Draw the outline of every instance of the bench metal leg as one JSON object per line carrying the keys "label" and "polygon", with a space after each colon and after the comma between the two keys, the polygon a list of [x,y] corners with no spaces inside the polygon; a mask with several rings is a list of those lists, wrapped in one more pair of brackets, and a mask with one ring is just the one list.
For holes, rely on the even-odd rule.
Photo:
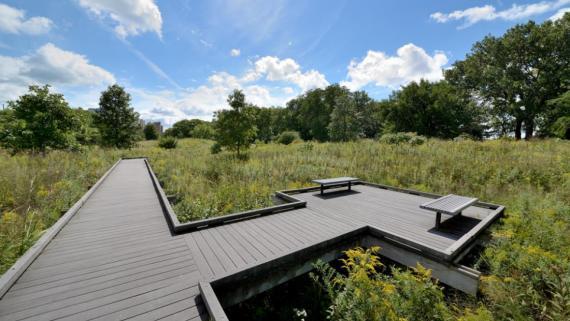
{"label": "bench metal leg", "polygon": [[320,194],[321,196],[324,195],[324,185],[321,185],[320,188]]}
{"label": "bench metal leg", "polygon": [[442,213],[438,212],[436,214],[436,219],[435,228],[438,229],[439,229],[441,222],[441,214]]}
{"label": "bench metal leg", "polygon": [[348,191],[351,191],[351,183],[349,180],[348,185]]}

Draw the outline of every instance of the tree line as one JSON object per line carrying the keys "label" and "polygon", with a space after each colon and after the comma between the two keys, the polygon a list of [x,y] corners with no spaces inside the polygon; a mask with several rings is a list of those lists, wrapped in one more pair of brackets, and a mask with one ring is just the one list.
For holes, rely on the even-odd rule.
{"label": "tree line", "polygon": [[393,92],[388,99],[378,101],[371,99],[365,91],[352,92],[345,87],[335,84],[322,89],[313,89],[288,102],[285,108],[265,108],[247,104],[243,92],[237,90],[229,96],[228,102],[232,109],[216,113],[214,121],[220,145],[239,150],[256,140],[266,142],[287,131],[296,131],[303,140],[334,141],[346,141],[362,138],[374,138],[387,133],[404,132],[413,132],[423,136],[449,139],[464,135],[477,139],[512,136],[516,139],[530,139],[537,135],[544,137],[557,137],[570,139],[570,14],[566,14],[562,19],[537,24],[533,21],[515,26],[499,37],[489,35],[473,45],[472,49],[465,59],[456,62],[444,72],[444,79],[437,82],[420,81],[412,82]]}
{"label": "tree line", "polygon": [[[236,90],[227,98],[230,109],[217,111],[212,122],[195,119],[181,120],[165,131],[164,136],[179,138],[192,137],[218,140],[216,148],[225,147],[239,152],[255,141],[270,142],[286,132],[293,132],[304,140],[331,141],[348,141],[360,138],[376,138],[388,133],[413,132],[423,136],[450,139],[464,135],[477,139],[507,136],[530,139],[536,136],[570,138],[570,13],[561,19],[537,24],[533,22],[517,25],[498,37],[489,35],[474,45],[465,59],[457,61],[444,72],[444,79],[433,83],[423,80],[412,82],[393,92],[386,100],[374,100],[364,91],[352,91],[338,84],[310,90],[291,100],[283,107],[260,107],[248,103],[242,91]],[[130,105],[131,96],[121,87],[114,85],[102,92],[97,112],[70,108],[63,95],[49,92],[49,86],[31,86],[28,93],[8,103],[8,107],[0,112],[0,145],[15,151],[29,149],[43,152],[47,149],[74,148],[82,145],[95,144],[129,149],[138,139],[157,139],[158,134],[151,125],[141,128],[139,116]]]}

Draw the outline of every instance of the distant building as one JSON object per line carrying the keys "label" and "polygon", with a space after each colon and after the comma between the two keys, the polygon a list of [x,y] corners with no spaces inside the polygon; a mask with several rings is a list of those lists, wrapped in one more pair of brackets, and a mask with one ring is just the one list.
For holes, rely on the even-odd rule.
{"label": "distant building", "polygon": [[87,110],[92,113],[97,113],[99,110],[99,108],[88,108]]}
{"label": "distant building", "polygon": [[140,128],[144,128],[145,124],[145,121],[143,119],[139,119],[139,124]]}

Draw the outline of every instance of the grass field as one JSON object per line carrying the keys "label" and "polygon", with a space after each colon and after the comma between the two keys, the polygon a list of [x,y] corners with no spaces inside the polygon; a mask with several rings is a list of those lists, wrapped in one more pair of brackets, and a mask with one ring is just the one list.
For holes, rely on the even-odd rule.
{"label": "grass field", "polygon": [[273,144],[255,146],[249,152],[248,160],[240,160],[227,153],[210,155],[210,140],[182,140],[177,149],[167,150],[156,147],[156,142],[145,142],[135,149],[125,152],[92,148],[80,153],[53,152],[46,157],[23,155],[12,157],[0,151],[0,194],[2,215],[0,229],[0,272],[5,271],[39,236],[42,230],[49,226],[121,155],[148,156],[154,169],[168,194],[176,194],[179,200],[174,208],[182,222],[271,205],[271,193],[277,190],[309,186],[314,178],[347,175],[359,177],[368,181],[438,193],[452,193],[475,196],[482,200],[507,206],[507,217],[495,228],[494,239],[479,262],[479,267],[491,276],[485,278],[483,301],[499,320],[546,320],[554,313],[570,313],[570,183],[570,142],[553,140],[520,142],[502,140],[482,142],[463,141],[459,142],[432,140],[420,146],[382,144],[366,140],[349,143],[298,143],[285,146]]}

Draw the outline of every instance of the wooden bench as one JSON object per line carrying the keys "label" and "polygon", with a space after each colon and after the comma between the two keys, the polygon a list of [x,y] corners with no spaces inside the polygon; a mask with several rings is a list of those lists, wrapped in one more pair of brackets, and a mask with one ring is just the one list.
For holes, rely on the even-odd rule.
{"label": "wooden bench", "polygon": [[437,230],[440,226],[441,222],[441,215],[442,213],[454,216],[457,215],[461,215],[462,210],[470,206],[478,201],[478,199],[474,198],[450,194],[440,198],[430,201],[420,205],[420,208],[437,212],[435,226]]}
{"label": "wooden bench", "polygon": [[336,177],[338,178],[321,179],[313,180],[314,183],[320,184],[320,194],[323,195],[324,193],[325,188],[330,187],[347,185],[350,192],[352,184],[352,183],[360,180],[358,178],[350,177]]}

